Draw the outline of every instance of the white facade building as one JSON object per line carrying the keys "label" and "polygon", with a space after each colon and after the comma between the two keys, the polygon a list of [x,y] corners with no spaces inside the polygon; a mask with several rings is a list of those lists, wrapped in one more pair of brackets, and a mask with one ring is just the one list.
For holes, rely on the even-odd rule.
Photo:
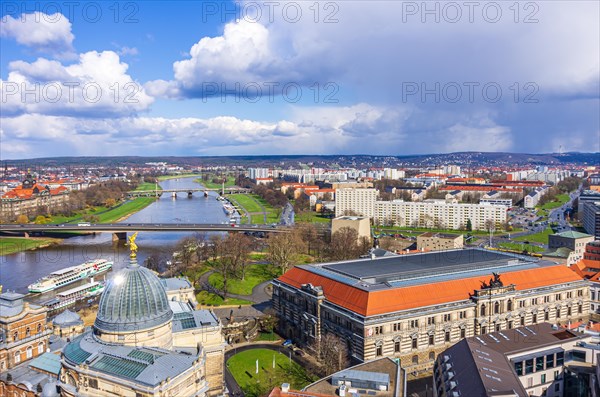
{"label": "white facade building", "polygon": [[378,190],[370,188],[364,189],[342,188],[344,189],[336,189],[335,193],[336,213],[336,217],[351,214],[373,218],[375,207],[375,203],[378,197]]}
{"label": "white facade building", "polygon": [[473,230],[486,230],[486,221],[493,220],[497,226],[507,222],[507,207],[503,205],[450,203],[442,200],[428,200],[421,202],[406,202],[399,200],[392,201],[375,201],[374,219],[375,223],[390,225],[424,227],[435,227],[453,229],[459,229],[464,228],[470,219]]}

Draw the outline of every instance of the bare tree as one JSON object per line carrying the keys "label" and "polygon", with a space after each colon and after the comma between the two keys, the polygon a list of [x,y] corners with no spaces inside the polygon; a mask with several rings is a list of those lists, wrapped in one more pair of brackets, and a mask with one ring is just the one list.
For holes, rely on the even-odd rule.
{"label": "bare tree", "polygon": [[356,230],[348,227],[342,227],[332,235],[331,242],[329,246],[329,255],[332,260],[345,260],[357,258],[360,254],[360,248],[358,245],[358,234]]}
{"label": "bare tree", "polygon": [[291,233],[274,233],[269,236],[268,243],[267,260],[282,274],[286,272],[288,268],[297,262],[299,257],[299,253],[304,249],[304,244],[298,230]]}
{"label": "bare tree", "polygon": [[348,347],[344,340],[332,333],[325,333],[318,339],[313,342],[313,348],[317,354],[316,355],[317,360],[322,366],[324,371],[328,375],[348,367],[349,361]]}

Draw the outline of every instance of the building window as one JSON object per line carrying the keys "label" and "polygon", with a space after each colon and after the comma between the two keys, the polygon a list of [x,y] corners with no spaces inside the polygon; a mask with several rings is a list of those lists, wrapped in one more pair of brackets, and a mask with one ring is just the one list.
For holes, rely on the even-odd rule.
{"label": "building window", "polygon": [[25,336],[26,338],[30,336],[30,328],[28,327],[26,327]]}
{"label": "building window", "polygon": [[578,306],[578,313],[581,314],[583,310],[582,311],[582,306],[580,303]]}
{"label": "building window", "polygon": [[520,318],[520,323],[522,326],[525,325],[525,317],[523,314]]}
{"label": "building window", "polygon": [[444,314],[443,317],[443,321],[446,322],[450,322],[451,320],[451,314]]}
{"label": "building window", "polygon": [[38,324],[37,327],[37,333],[41,333],[42,331],[42,324]]}
{"label": "building window", "polygon": [[525,361],[525,374],[528,374],[533,373],[534,363],[533,364],[533,359],[529,359]]}
{"label": "building window", "polygon": [[556,366],[558,367],[562,367],[564,363],[564,352],[557,352],[556,355]]}
{"label": "building window", "polygon": [[500,312],[500,304],[499,302],[495,302],[494,307],[494,314],[499,314]]}
{"label": "building window", "polygon": [[507,303],[507,309],[508,311],[512,311],[513,309],[513,305],[512,300],[509,300]]}
{"label": "building window", "polygon": [[427,321],[428,325],[434,325],[435,323],[435,317],[428,317]]}
{"label": "building window", "polygon": [[98,380],[96,379],[89,379],[89,387],[94,389],[98,389]]}
{"label": "building window", "polygon": [[571,299],[572,297],[572,291],[568,291],[570,292],[567,292],[567,299]]}
{"label": "building window", "polygon": [[21,353],[22,352],[18,351],[14,353],[14,358],[15,364],[20,363],[21,359]]}
{"label": "building window", "polygon": [[16,341],[18,340],[18,333],[16,330],[13,335],[13,340]]}
{"label": "building window", "polygon": [[519,377],[523,375],[523,362],[515,362],[514,365],[515,371]]}
{"label": "building window", "polygon": [[418,341],[417,337],[413,337],[412,340],[412,349],[417,349],[418,347]]}
{"label": "building window", "polygon": [[434,352],[430,352],[429,355],[429,359],[430,361],[434,361],[435,359],[435,354]]}
{"label": "building window", "polygon": [[378,335],[383,334],[383,326],[376,326],[375,329],[375,335]]}
{"label": "building window", "polygon": [[463,311],[459,312],[459,318],[462,319],[466,318],[466,311]]}
{"label": "building window", "polygon": [[32,358],[33,354],[32,353],[33,350],[31,346],[28,346],[26,349],[26,358],[28,359]]}
{"label": "building window", "polygon": [[559,319],[560,317],[560,309],[556,309],[556,319]]}
{"label": "building window", "polygon": [[480,310],[480,316],[485,316],[486,312],[486,309],[485,304],[482,304]]}
{"label": "building window", "polygon": [[538,303],[538,299],[536,298],[532,298],[531,303],[533,305],[537,305]]}
{"label": "building window", "polygon": [[544,296],[543,299],[544,299],[544,303],[549,303],[550,299],[550,297],[548,296]]}
{"label": "building window", "polygon": [[554,354],[550,354],[546,355],[546,368],[550,368],[554,367]]}
{"label": "building window", "polygon": [[43,354],[44,350],[44,343],[42,342],[38,344],[38,348],[37,349],[38,355]]}
{"label": "building window", "polygon": [[593,289],[591,292],[591,299],[592,301],[596,299],[595,296],[595,292]]}
{"label": "building window", "polygon": [[554,373],[554,380],[558,380],[559,378],[560,373],[559,370],[555,370]]}
{"label": "building window", "polygon": [[549,312],[547,311],[545,312],[544,313],[544,321],[549,321]]}
{"label": "building window", "polygon": [[377,346],[376,351],[376,356],[382,356],[383,352],[383,345],[381,344]]}
{"label": "building window", "polygon": [[532,323],[535,324],[537,323],[537,314],[533,314],[532,317]]}
{"label": "building window", "polygon": [[410,323],[411,328],[418,328],[419,321],[417,320],[411,320]]}
{"label": "building window", "polygon": [[584,296],[583,295],[583,290],[578,290],[577,292],[577,296],[580,297]]}
{"label": "building window", "polygon": [[542,356],[540,357],[538,357],[535,359],[536,363],[536,372],[539,372],[544,370],[544,357]]}
{"label": "building window", "polygon": [[571,316],[571,307],[567,307],[567,316]]}
{"label": "building window", "polygon": [[508,321],[508,329],[512,329],[513,327],[513,321]]}
{"label": "building window", "polygon": [[394,344],[394,350],[396,353],[400,352],[401,346],[400,342],[398,341],[397,340]]}
{"label": "building window", "polygon": [[556,294],[555,297],[555,301],[560,301],[561,299],[561,294]]}
{"label": "building window", "polygon": [[466,330],[465,328],[461,328],[460,333],[460,338],[462,339],[466,337]]}
{"label": "building window", "polygon": [[416,355],[415,354],[412,358],[412,363],[414,364],[418,364],[418,356]]}
{"label": "building window", "polygon": [[445,342],[450,342],[450,340],[451,336],[450,331],[445,331]]}
{"label": "building window", "polygon": [[434,334],[430,334],[428,339],[429,345],[434,345],[435,339],[435,338]]}

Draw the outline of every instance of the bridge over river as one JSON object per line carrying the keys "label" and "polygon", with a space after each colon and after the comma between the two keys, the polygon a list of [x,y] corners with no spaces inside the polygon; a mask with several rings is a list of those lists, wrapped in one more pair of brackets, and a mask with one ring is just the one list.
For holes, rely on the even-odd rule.
{"label": "bridge over river", "polygon": [[163,193],[171,193],[172,197],[177,197],[177,193],[187,193],[188,197],[190,197],[196,192],[203,192],[207,196],[208,191],[213,191],[220,192],[222,195],[227,194],[247,194],[251,192],[251,189],[234,186],[233,187],[217,188],[187,188],[169,189],[143,190],[139,190],[131,191],[127,192],[127,197],[131,198],[136,197],[161,197]]}
{"label": "bridge over river", "polygon": [[122,240],[126,238],[128,232],[142,231],[147,232],[231,232],[266,232],[273,233],[290,232],[290,228],[282,225],[236,224],[229,223],[225,224],[184,224],[162,223],[127,223],[103,224],[77,223],[79,224],[0,224],[0,231],[6,234],[15,234],[28,236],[33,233],[42,232],[87,232],[91,233],[100,232],[112,232],[114,240]]}

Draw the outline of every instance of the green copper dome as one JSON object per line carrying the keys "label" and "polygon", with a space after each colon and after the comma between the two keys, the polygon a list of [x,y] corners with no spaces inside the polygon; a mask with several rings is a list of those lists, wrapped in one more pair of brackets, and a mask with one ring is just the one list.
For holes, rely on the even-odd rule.
{"label": "green copper dome", "polygon": [[132,263],[126,268],[119,272],[113,279],[109,281],[101,297],[96,320],[94,325],[97,330],[111,332],[132,332],[154,328],[172,320],[174,314],[170,308],[165,290],[157,276],[147,268],[138,266],[133,258]]}

